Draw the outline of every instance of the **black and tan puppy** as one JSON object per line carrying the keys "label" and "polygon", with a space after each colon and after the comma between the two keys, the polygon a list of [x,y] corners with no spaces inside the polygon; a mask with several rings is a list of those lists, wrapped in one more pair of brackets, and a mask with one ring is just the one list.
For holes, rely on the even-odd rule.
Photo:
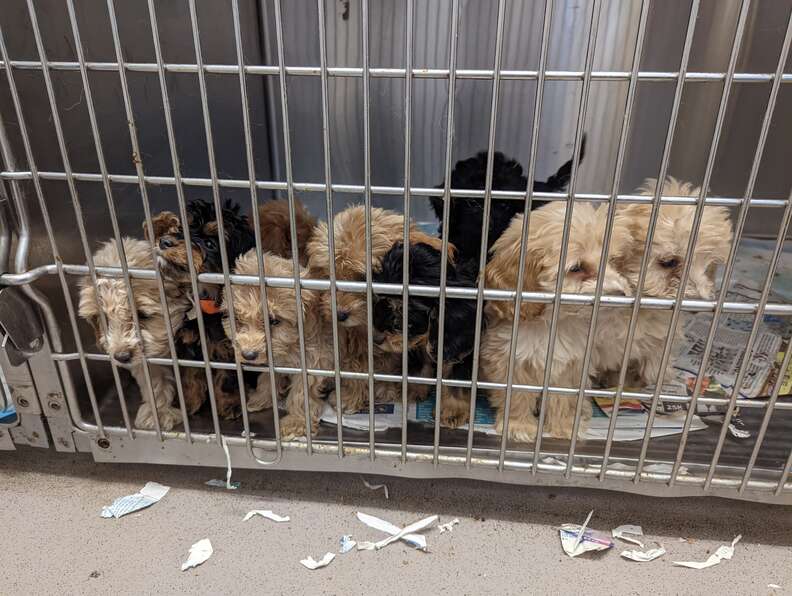
{"label": "black and tan puppy", "polygon": [[[469,379],[475,331],[476,301],[470,299],[445,297],[443,354],[438,354],[439,321],[439,297],[411,296],[408,303],[408,327],[406,333],[410,367],[409,375],[434,378],[437,364],[441,364],[444,378]],[[373,317],[375,339],[379,348],[385,351],[401,353],[403,349],[403,301],[401,295],[377,294]],[[439,286],[441,278],[441,251],[422,242],[409,247],[409,285]],[[449,388],[443,392],[440,420],[443,425],[455,427],[465,423],[468,415],[467,389]],[[398,243],[383,258],[379,269],[374,276],[373,282],[398,284],[402,283],[404,250],[404,244]],[[468,287],[475,284],[475,274],[469,261],[459,264],[450,258],[447,265],[447,286]],[[410,387],[411,398],[418,400],[425,398],[431,385],[414,385]]]}

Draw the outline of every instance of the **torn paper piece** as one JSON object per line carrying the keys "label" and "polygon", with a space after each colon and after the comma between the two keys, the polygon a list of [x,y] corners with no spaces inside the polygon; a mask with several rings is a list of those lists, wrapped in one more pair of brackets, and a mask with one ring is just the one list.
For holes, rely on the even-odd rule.
{"label": "torn paper piece", "polygon": [[[402,529],[386,521],[371,515],[360,512],[355,513],[360,521],[370,527],[391,535],[398,534]],[[415,547],[421,550],[426,550],[427,546],[426,540],[424,536],[419,534],[409,534],[402,537],[401,539]],[[366,544],[371,544],[371,550],[374,549],[374,543],[358,543],[358,550],[369,550]]]}
{"label": "torn paper piece", "polygon": [[190,546],[188,558],[181,566],[181,570],[184,571],[202,564],[212,556],[213,550],[211,543],[209,539],[203,539]]}
{"label": "torn paper piece", "polygon": [[438,526],[440,533],[449,532],[453,532],[453,525],[457,525],[461,522],[457,517],[452,520],[444,524],[438,524]]}
{"label": "torn paper piece", "polygon": [[[228,490],[232,490],[239,487],[239,483],[233,483],[231,481],[232,470],[231,463],[231,458],[229,450],[225,436],[221,436],[221,441],[227,462],[227,468],[226,481],[225,485]],[[235,484],[238,486],[233,486]]]}
{"label": "torn paper piece", "polygon": [[169,491],[170,487],[154,482],[149,482],[137,493],[116,499],[110,506],[103,507],[100,515],[104,518],[119,518],[125,515],[150,506],[159,501]]}
{"label": "torn paper piece", "polygon": [[331,552],[327,552],[321,560],[316,561],[310,556],[300,561],[302,565],[311,570],[315,570],[326,566],[335,558],[335,554]]}
{"label": "torn paper piece", "polygon": [[560,537],[563,550],[571,557],[576,557],[585,552],[605,550],[614,546],[614,543],[607,534],[586,528],[592,516],[593,509],[587,517],[583,525],[571,524],[564,524],[559,529]]}
{"label": "torn paper piece", "polygon": [[643,532],[641,526],[629,525],[622,525],[612,530],[612,536],[627,542],[638,545],[639,547],[644,548],[644,544],[633,536],[643,536]]}
{"label": "torn paper piece", "polygon": [[256,516],[260,516],[266,518],[275,522],[286,522],[290,521],[290,516],[281,516],[272,512],[271,510],[252,510],[247,513],[243,519],[243,521],[247,521]]}
{"label": "torn paper piece", "polygon": [[767,587],[771,589],[781,589],[782,587],[780,585],[776,584],[768,584]]}
{"label": "torn paper piece", "polygon": [[361,476],[361,480],[366,487],[372,490],[376,490],[383,489],[386,500],[390,499],[389,498],[389,493],[387,485],[383,484],[373,484],[368,482],[365,478]]}
{"label": "torn paper piece", "polygon": [[705,562],[682,562],[674,561],[672,565],[696,569],[703,569],[711,567],[718,564],[723,560],[730,560],[734,553],[734,546],[741,540],[742,536],[738,535],[733,540],[730,546],[728,545],[721,545]]}
{"label": "torn paper piece", "polygon": [[430,526],[439,519],[438,515],[433,515],[415,522],[406,526],[396,534],[375,543],[375,548],[378,550],[408,535],[424,529]]}
{"label": "torn paper piece", "polygon": [[223,488],[235,490],[241,486],[241,482],[235,481],[231,482],[229,487],[227,481],[219,479],[212,479],[205,482],[205,485],[213,487]]}
{"label": "torn paper piece", "polygon": [[666,554],[665,548],[660,547],[658,548],[650,549],[645,551],[633,550],[626,550],[621,552],[621,557],[638,562],[650,562]]}
{"label": "torn paper piece", "polygon": [[343,554],[347,553],[355,547],[357,543],[353,540],[351,535],[343,535],[340,540],[339,549],[339,553]]}

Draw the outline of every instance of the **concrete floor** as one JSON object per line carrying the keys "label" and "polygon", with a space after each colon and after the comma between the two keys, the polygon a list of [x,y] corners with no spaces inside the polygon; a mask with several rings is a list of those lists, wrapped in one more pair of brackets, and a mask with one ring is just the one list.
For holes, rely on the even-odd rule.
{"label": "concrete floor", "polygon": [[[0,529],[3,543],[0,570],[0,594],[172,594],[441,594],[645,594],[649,593],[792,594],[792,508],[708,499],[657,499],[603,491],[523,487],[460,481],[424,481],[387,478],[391,498],[365,488],[358,475],[320,474],[242,470],[233,475],[243,486],[236,492],[203,486],[207,479],[224,477],[219,469],[97,464],[86,455],[69,455],[26,449],[0,455]],[[335,549],[342,533],[364,541],[382,537],[353,517],[358,509],[403,525],[437,512],[445,522],[457,516],[462,521],[452,533],[427,532],[430,553],[420,553],[399,542],[377,552],[352,552],[338,556],[327,568],[311,572],[298,563],[308,554],[317,559]],[[635,563],[619,558],[621,544],[607,552],[572,560],[562,553],[556,527],[565,522],[581,523],[590,509],[596,509],[590,526],[606,531],[625,522],[642,525],[650,541],[660,541],[670,553],[652,563]],[[134,493],[150,479],[173,487],[167,496],[149,509],[116,520],[99,518],[100,508],[122,495]],[[740,532],[744,536],[732,560],[702,571],[671,567],[671,560],[700,560]],[[208,537],[214,546],[214,556],[196,570],[179,571],[191,544]],[[271,509],[292,519],[279,525],[259,517],[244,523],[241,518],[251,509]]]}

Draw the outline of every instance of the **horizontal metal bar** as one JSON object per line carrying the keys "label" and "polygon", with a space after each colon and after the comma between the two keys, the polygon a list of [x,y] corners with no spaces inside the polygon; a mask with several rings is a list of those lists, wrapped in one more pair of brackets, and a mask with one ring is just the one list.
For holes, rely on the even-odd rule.
{"label": "horizontal metal bar", "polygon": [[[738,407],[765,409],[767,401],[739,398],[736,403]],[[613,398],[617,391],[606,389],[584,389],[584,394],[589,397]],[[622,391],[623,399],[630,399],[651,402],[654,393]],[[692,399],[688,396],[671,395],[660,393],[660,402],[688,404]],[[470,388],[472,384],[471,380],[451,379],[442,378],[442,385],[448,387]],[[374,381],[401,383],[403,378],[401,374],[392,374],[374,373]],[[548,393],[578,396],[580,388],[549,386]],[[368,379],[368,373],[340,370],[340,376],[347,379],[364,381]],[[333,378],[336,374],[336,370],[307,368],[306,373],[313,376]],[[435,385],[438,378],[407,376],[406,381],[414,384]],[[80,354],[73,352],[67,353],[52,353],[53,361],[69,361],[78,359]],[[725,405],[729,403],[728,398],[700,397],[697,402],[712,405]],[[528,391],[538,393],[542,391],[542,385],[512,384],[514,391]],[[292,375],[302,373],[302,368],[276,366],[272,368],[275,373]],[[219,370],[236,370],[235,363],[209,361],[209,367]],[[478,381],[477,387],[494,390],[506,388],[506,383]],[[173,364],[173,359],[165,357],[150,357],[146,359],[151,364],[169,366]],[[259,365],[250,365],[243,363],[242,369],[250,372],[267,373],[271,367]],[[109,362],[110,358],[107,354],[85,353],[86,360],[101,362]],[[179,366],[198,368],[204,366],[204,361],[177,359]],[[774,410],[792,410],[792,402],[776,402]]]}
{"label": "horizontal metal bar", "polygon": [[[57,265],[51,264],[37,267],[24,273],[8,273],[0,275],[0,285],[18,286],[28,284],[44,276],[57,273]],[[640,296],[640,307],[656,310],[671,310],[676,304],[676,299]],[[681,310],[689,312],[712,312],[716,305],[716,301],[682,299]],[[759,306],[756,302],[724,302],[723,312],[749,314],[756,313]],[[561,293],[561,304],[585,306],[594,304],[595,296],[591,294],[575,294]],[[622,308],[631,307],[637,299],[633,297],[610,295],[600,296],[600,304]],[[540,292],[522,291],[520,300],[537,303],[552,303],[555,297],[555,292]],[[476,299],[478,290],[474,287],[448,287],[445,294],[450,298]],[[438,286],[414,285],[410,284],[407,289],[412,296],[437,297],[440,290]],[[514,300],[517,295],[515,290],[484,289],[484,298],[488,300]],[[335,284],[336,288],[350,293],[366,293],[366,283],[337,280]],[[399,295],[403,292],[403,284],[372,283],[372,288],[379,294]],[[778,303],[768,303],[763,312],[768,315],[792,315],[792,304]],[[263,276],[266,287],[294,288],[294,278]],[[305,279],[300,281],[300,286],[312,290],[330,290],[331,280]],[[259,285],[260,277],[249,275],[230,274],[230,281],[236,285]],[[197,276],[201,283],[221,285],[225,282],[222,273],[202,273]],[[87,265],[63,264],[63,271],[68,275],[84,276],[90,274]],[[124,272],[120,267],[100,267],[95,267],[96,272],[104,277],[123,278]],[[131,268],[127,271],[131,278],[155,280],[155,270]]]}
{"label": "horizontal metal bar", "polygon": [[[787,196],[782,198],[750,198],[746,201],[753,207],[784,208],[790,200]],[[704,205],[713,206],[738,207],[747,200],[742,197],[721,197],[707,196],[704,201]],[[653,204],[653,196],[647,195],[620,194],[616,196],[616,202],[628,204]],[[684,196],[661,196],[660,203],[665,204],[688,205],[694,206],[698,204],[698,197]],[[491,190],[492,199],[506,199],[522,201],[526,199],[526,192]],[[612,195],[599,193],[575,193],[574,198],[579,201],[606,202],[611,200]],[[409,192],[413,195],[431,197],[441,197],[445,194],[443,189],[423,187],[410,187]],[[453,188],[449,191],[453,198],[483,198],[486,193],[482,190],[458,189]],[[331,190],[337,193],[364,194],[366,188],[362,185],[332,184]],[[402,196],[406,188],[399,186],[371,186],[372,193],[377,194]],[[533,192],[532,197],[547,201],[568,201],[570,197],[568,193]],[[327,186],[322,183],[306,183],[294,182],[294,190],[309,192],[327,192]],[[217,179],[220,187],[250,189],[250,180],[238,179]],[[0,171],[0,178],[10,180],[32,180],[32,173],[28,171]],[[278,181],[255,181],[256,188],[264,190],[287,190],[287,183]],[[144,176],[145,183],[153,185],[176,185],[175,177],[157,176]],[[72,173],[74,181],[103,183],[102,174],[92,173]],[[140,184],[137,175],[109,174],[110,182],[126,184]],[[213,181],[209,178],[192,178],[182,177],[181,183],[188,186],[211,187]],[[40,178],[46,180],[67,181],[65,172],[48,171],[36,172]]]}
{"label": "horizontal metal bar", "polygon": [[[454,75],[459,79],[493,80],[495,76],[494,69],[456,69]],[[537,70],[501,69],[498,73],[501,80],[536,80],[539,76]],[[640,81],[663,81],[676,82],[680,74],[675,71],[640,71],[637,76]],[[685,82],[717,82],[725,80],[726,72],[687,72],[684,77]],[[449,79],[450,69],[434,68],[412,68],[413,78]],[[578,81],[584,78],[584,71],[548,70],[543,77],[547,80]],[[774,79],[774,73],[735,73],[734,83],[767,83]],[[590,79],[601,81],[629,81],[631,73],[627,71],[592,71]],[[376,78],[406,78],[408,72],[402,68],[368,68],[370,76]],[[239,75],[239,66],[235,64],[204,64],[203,71],[208,74],[220,74]],[[254,75],[279,76],[279,67],[275,65],[246,65],[242,67],[246,74]],[[321,76],[321,66],[285,66],[286,75],[299,76]],[[363,69],[358,67],[327,67],[327,75],[334,77],[363,77]],[[163,65],[166,72],[177,73],[198,73],[198,65],[191,63],[169,63]],[[125,70],[132,72],[143,72],[158,73],[157,63],[124,63]],[[119,71],[118,62],[86,62],[86,69],[100,71]],[[9,60],[12,68],[26,70],[42,70],[41,61]],[[50,70],[79,71],[79,62],[53,61],[47,63]],[[782,83],[792,83],[792,74],[783,74]],[[0,60],[0,68],[6,69],[7,64]]]}

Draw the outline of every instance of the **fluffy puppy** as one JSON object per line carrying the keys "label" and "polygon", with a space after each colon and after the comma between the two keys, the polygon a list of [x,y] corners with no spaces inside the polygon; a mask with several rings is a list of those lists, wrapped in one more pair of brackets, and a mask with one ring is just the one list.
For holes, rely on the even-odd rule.
{"label": "fluffy puppy", "polygon": [[[452,199],[449,215],[449,241],[457,247],[460,260],[472,260],[479,263],[482,235],[482,225],[484,213],[484,198],[465,198],[457,197]],[[520,163],[500,152],[494,152],[493,159],[492,190],[526,192],[528,182]],[[485,190],[488,152],[482,151],[475,156],[456,163],[451,175],[451,187],[455,189]],[[488,251],[506,229],[514,216],[524,211],[524,202],[510,199],[492,199],[491,204],[487,247]],[[558,171],[545,182],[533,181],[534,192],[563,192],[570,181],[572,162],[571,158],[561,166]],[[430,203],[440,223],[439,233],[442,237],[443,197],[430,197]],[[585,156],[586,136],[581,143],[580,163]],[[543,205],[547,201],[532,200],[533,210]],[[442,182],[436,188],[445,187]]]}
{"label": "fluffy puppy", "polygon": [[[272,355],[276,366],[300,367],[298,316],[302,314],[306,364],[307,368],[331,369],[333,365],[332,342],[332,325],[327,312],[320,308],[321,297],[319,292],[301,288],[302,312],[298,312],[294,289],[269,287],[267,293]],[[259,287],[236,285],[232,289],[237,327],[237,348],[241,356],[250,363],[267,365],[267,345]],[[284,440],[304,435],[306,426],[305,396],[301,373],[296,375],[277,375],[279,392],[288,391],[286,402],[287,415],[281,419],[281,432]],[[308,375],[309,414],[313,433],[317,430],[323,403],[325,379]],[[267,275],[293,278],[292,260],[265,253],[264,264]],[[237,259],[235,270],[237,274],[258,275],[257,253],[252,249]],[[262,377],[259,381],[255,399],[272,403],[271,386],[268,379]],[[307,271],[301,267],[300,278],[306,277]],[[225,319],[226,331],[230,323]]]}
{"label": "fluffy puppy", "polygon": [[[286,258],[291,257],[291,240],[289,220],[289,205],[287,200],[271,200],[258,207],[261,232],[261,238],[262,252],[269,253]],[[297,235],[296,241],[300,264],[306,266],[308,258],[305,248],[316,224],[316,220],[307,210],[300,201],[295,199],[294,204],[296,229]]]}
{"label": "fluffy puppy", "polygon": [[[186,206],[187,211],[195,274],[222,271],[221,247],[216,212],[212,202],[197,199]],[[163,212],[153,218],[153,226],[158,249],[158,264],[164,277],[185,287],[185,291],[189,293],[189,266],[184,231],[176,214]],[[221,300],[221,285],[201,284],[199,304],[203,312],[210,359],[221,362],[233,362],[234,350],[223,329],[222,315],[218,307]],[[240,214],[240,206],[226,200],[222,212],[225,235],[224,243],[229,261],[233,263],[237,257],[255,246],[255,238],[246,216]],[[240,415],[239,387],[236,372],[231,370],[214,370],[212,377],[218,413],[222,418],[232,419]],[[183,370],[183,383],[186,404],[191,414],[197,411],[205,401],[208,390],[205,369],[191,367]],[[195,310],[176,338],[179,357],[202,360],[202,352]],[[249,384],[254,385],[256,376],[248,373],[244,376]]]}
{"label": "fluffy puppy", "polygon": [[[143,345],[139,343],[133,324],[133,317],[125,280],[116,278],[98,278],[96,288],[87,277],[79,280],[79,315],[91,324],[95,332],[97,345],[114,359],[117,364],[129,370],[139,387],[142,400],[135,419],[135,426],[142,429],[154,429],[154,415],[150,403],[155,402],[160,428],[168,431],[181,422],[180,411],[172,405],[175,393],[173,373],[170,367],[150,365],[150,373],[153,396],[149,392],[144,373],[144,357],[170,357],[165,316],[169,317],[173,329],[178,330],[191,306],[191,301],[181,285],[166,280],[164,285],[169,309],[163,312],[156,281],[131,278],[134,306],[137,311]],[[128,265],[133,268],[154,269],[154,264],[149,243],[125,237],[122,241]],[[116,241],[103,243],[92,257],[96,266],[120,267],[121,261]],[[102,333],[99,317],[102,311],[107,321],[107,334]]]}
{"label": "fluffy puppy", "polygon": [[[642,294],[649,297],[676,298],[685,264],[685,256],[692,229],[695,206],[689,205],[661,204],[647,266]],[[684,296],[684,298],[713,300],[716,268],[727,260],[733,235],[728,209],[705,205]],[[630,357],[630,374],[628,383],[642,386],[654,384],[658,378],[661,357],[669,329],[671,314],[670,310],[640,309]],[[616,262],[617,267],[629,281],[633,289],[637,286],[647,235],[652,206],[645,204],[632,204],[619,207],[614,225],[628,228],[634,239],[634,249],[626,253],[625,258]],[[611,379],[620,370],[631,309],[609,309],[619,311],[618,315],[609,317],[606,325],[598,325],[597,341],[602,369],[598,377]],[[668,176],[661,191],[663,196],[699,196],[700,188]],[[636,193],[646,195],[654,195],[657,179],[647,179]],[[622,347],[622,351],[611,349],[614,345]]]}
{"label": "fluffy puppy", "polygon": [[[336,279],[346,281],[365,281],[366,271],[365,209],[364,205],[356,205],[336,214],[333,223],[335,247],[335,257]],[[345,292],[338,290],[337,295],[337,311],[335,315],[341,327],[345,329],[341,342],[339,354],[341,369],[354,372],[366,372],[368,368],[367,319],[366,293]],[[380,268],[382,258],[395,244],[403,239],[404,215],[380,208],[371,208],[371,255],[373,272]],[[328,243],[328,228],[326,222],[319,222],[307,245],[310,278],[329,279],[330,257]],[[368,405],[367,381],[342,379],[343,400],[350,412]],[[398,354],[385,351],[374,345],[374,373],[397,374],[402,369]],[[375,383],[375,401],[386,402],[398,400],[400,395],[398,383]],[[414,223],[410,223],[410,243],[423,242],[441,251],[441,241],[418,230]],[[328,321],[333,314],[331,310],[331,293],[322,292],[320,304]]]}
{"label": "fluffy puppy", "polygon": [[[593,293],[595,289],[606,222],[607,207],[575,202],[572,218],[562,289],[563,293]],[[523,290],[554,292],[557,280],[563,227],[567,205],[556,201],[532,213],[527,244]],[[543,385],[552,311],[551,305],[523,302],[519,319],[513,383],[519,384]],[[557,334],[549,382],[552,386],[577,387],[580,382],[590,315],[589,307],[561,304],[557,325]],[[488,317],[480,351],[482,380],[505,383],[512,335],[513,301],[491,301],[485,306]],[[522,222],[519,214],[493,246],[491,259],[485,271],[486,287],[515,290],[517,283]],[[509,438],[521,441],[534,441],[537,430],[540,393],[514,390],[512,397],[509,425]],[[603,292],[607,294],[630,294],[629,283],[611,263],[626,258],[633,245],[632,236],[626,227],[618,226],[613,229],[610,248],[610,260],[604,271]],[[545,432],[554,437],[571,438],[577,396],[551,395],[546,406]],[[505,390],[490,391],[490,400],[497,413],[497,427],[502,431],[505,414]],[[582,435],[591,416],[591,404],[584,400],[580,430]],[[595,351],[592,366],[598,368]]]}
{"label": "fluffy puppy", "polygon": [[[468,379],[474,342],[476,304],[475,300],[446,297],[445,304],[443,355],[438,359],[439,315],[439,297],[410,296],[408,304],[407,348],[409,352],[410,375],[434,377],[436,364],[441,362],[443,378]],[[382,294],[376,297],[373,318],[377,345],[381,350],[398,354],[403,353],[403,301],[401,295]],[[409,284],[414,285],[439,286],[441,279],[441,251],[423,243],[409,245]],[[443,425],[455,427],[465,423],[468,415],[467,390],[453,387],[443,391],[440,419]],[[398,243],[383,257],[380,268],[374,275],[374,282],[401,284],[403,279],[404,244]],[[459,265],[449,260],[447,267],[447,286],[472,286],[475,282],[475,271],[471,270],[470,263]],[[409,388],[412,399],[420,400],[426,398],[431,386],[422,384]]]}

